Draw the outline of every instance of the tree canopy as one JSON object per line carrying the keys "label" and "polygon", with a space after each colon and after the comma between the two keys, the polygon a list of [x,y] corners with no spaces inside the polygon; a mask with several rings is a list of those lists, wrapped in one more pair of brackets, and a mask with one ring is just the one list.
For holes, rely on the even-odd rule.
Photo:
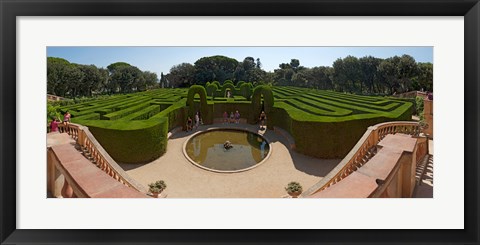
{"label": "tree canopy", "polygon": [[250,83],[256,85],[266,84],[284,86],[293,86],[362,94],[392,94],[415,90],[433,91],[433,63],[418,63],[411,55],[394,56],[384,59],[368,56],[358,58],[351,55],[335,60],[331,66],[303,67],[299,59],[293,58],[288,62],[278,64],[278,68],[271,72],[264,71],[259,57],[247,56],[241,61],[226,56],[218,55],[199,58],[194,64],[187,63],[175,64],[165,76],[162,72],[159,86],[157,74],[149,71],[142,71],[138,68],[125,62],[115,62],[104,68],[98,68],[93,65],[83,65],[71,63],[65,59],[53,57],[47,57],[47,81],[48,93],[65,97],[89,96],[99,93],[105,93],[109,94],[142,91],[155,87],[189,87],[193,85],[205,85],[209,82],[217,82],[220,89],[225,81],[231,81],[235,84],[242,82]]}
{"label": "tree canopy", "polygon": [[118,62],[111,64],[106,68],[99,68],[93,65],[84,65],[72,63],[64,59],[55,57],[47,57],[47,93],[64,97],[71,98],[85,96],[91,96],[95,94],[102,94],[127,93],[146,90],[158,86],[158,79],[157,74],[149,71],[142,71],[136,67],[124,62]]}

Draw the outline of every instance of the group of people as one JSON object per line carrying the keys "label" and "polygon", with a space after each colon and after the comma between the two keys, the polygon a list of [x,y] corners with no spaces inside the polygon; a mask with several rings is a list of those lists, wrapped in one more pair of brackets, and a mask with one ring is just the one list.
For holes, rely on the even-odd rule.
{"label": "group of people", "polygon": [[203,124],[202,117],[201,119],[200,113],[201,112],[197,111],[194,117],[194,121],[195,120],[194,122],[190,116],[189,116],[187,120],[186,130],[187,132],[198,128],[199,126],[199,125]]}
{"label": "group of people", "polygon": [[[53,118],[50,124],[50,132],[59,132],[58,127],[61,122],[59,121],[57,117],[53,117]],[[71,115],[68,111],[64,114],[63,119],[63,123],[66,127],[70,123]]]}
{"label": "group of people", "polygon": [[238,110],[237,109],[235,113],[231,112],[230,115],[225,111],[223,114],[223,123],[237,123],[237,125],[240,121],[240,114]]}

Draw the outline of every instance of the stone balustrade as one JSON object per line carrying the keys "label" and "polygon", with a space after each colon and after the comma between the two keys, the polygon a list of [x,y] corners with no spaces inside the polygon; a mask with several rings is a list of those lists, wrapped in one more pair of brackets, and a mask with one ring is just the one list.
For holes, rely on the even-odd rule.
{"label": "stone balustrade", "polygon": [[[84,153],[86,158],[87,156],[91,162],[90,165],[93,163],[101,170],[116,181],[128,187],[130,187],[142,193],[147,193],[147,189],[133,179],[129,177],[127,173],[116,163],[95,138],[88,129],[86,126],[70,123],[67,125],[59,124],[59,131],[66,133],[75,140]],[[77,150],[77,154],[81,154]]]}
{"label": "stone balustrade", "polygon": [[[342,183],[342,185],[348,184],[350,182],[358,184],[360,179],[368,182],[365,182],[365,187],[372,186],[372,180],[367,178],[363,178],[357,174],[352,174],[356,172],[378,153],[378,143],[388,135],[393,134],[403,134],[407,135],[418,136],[421,130],[418,123],[405,121],[406,122],[389,122],[379,124],[369,127],[362,137],[342,161],[329,173],[319,182],[300,195],[303,197],[307,197],[319,192],[326,190],[328,188],[341,182],[348,177],[352,175],[346,182]],[[398,159],[389,159],[396,163],[400,160]],[[378,188],[378,183],[374,186]],[[425,150],[421,151],[426,154]],[[414,158],[418,158],[416,154]],[[376,181],[375,178],[373,183]],[[366,191],[371,194],[373,193]]]}
{"label": "stone balustrade", "polygon": [[[88,160],[70,144],[60,144],[49,147],[47,152],[49,167],[49,173],[52,177],[48,178],[51,192],[55,197],[70,198],[147,198],[148,196],[119,182],[95,166]],[[59,176],[63,177],[63,184],[56,183]],[[66,134],[61,134],[66,136]]]}
{"label": "stone balustrade", "polygon": [[426,129],[423,131],[431,138],[433,138],[433,100],[429,100],[428,98],[425,98],[424,103],[424,118],[427,125]]}

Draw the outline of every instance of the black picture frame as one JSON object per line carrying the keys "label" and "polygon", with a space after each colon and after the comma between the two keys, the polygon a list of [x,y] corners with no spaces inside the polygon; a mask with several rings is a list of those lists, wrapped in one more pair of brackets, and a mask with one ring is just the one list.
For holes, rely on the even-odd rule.
{"label": "black picture frame", "polygon": [[[374,243],[421,243],[476,244],[480,242],[479,233],[478,196],[479,178],[478,157],[479,93],[480,3],[476,0],[423,0],[419,1],[337,0],[307,0],[291,1],[277,0],[245,1],[209,0],[169,0],[159,1],[109,0],[91,1],[68,0],[62,1],[40,0],[24,0],[16,1],[0,0],[1,27],[0,104],[1,121],[0,136],[1,151],[0,180],[1,189],[0,240],[2,244],[71,244],[75,243],[108,244],[122,243],[127,244],[165,244],[214,243],[218,244],[235,243],[243,244],[248,243],[286,243],[290,244],[317,243],[339,244]],[[169,16],[313,16],[464,16],[465,58],[465,181],[465,229],[455,230],[294,230],[287,231],[277,230],[22,230],[16,228],[16,131],[21,129],[16,129],[16,16],[161,16]]]}

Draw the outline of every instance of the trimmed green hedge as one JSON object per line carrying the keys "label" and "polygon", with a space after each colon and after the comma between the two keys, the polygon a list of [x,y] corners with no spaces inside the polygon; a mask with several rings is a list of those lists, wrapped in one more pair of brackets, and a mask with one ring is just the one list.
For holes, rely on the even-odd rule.
{"label": "trimmed green hedge", "polygon": [[236,88],[240,89],[241,86],[247,82],[244,81],[240,81],[236,84]]}
{"label": "trimmed green hedge", "polygon": [[227,84],[229,84],[234,85],[233,81],[229,80],[225,80],[223,83],[223,87],[224,86]]}
{"label": "trimmed green hedge", "polygon": [[[369,126],[388,121],[410,121],[413,104],[409,102],[401,102],[379,97],[370,97],[351,95],[324,91],[310,92],[305,89],[275,88],[275,94],[280,90],[285,100],[276,102],[273,111],[267,115],[267,125],[271,127],[275,126],[284,129],[290,133],[295,140],[297,151],[303,154],[320,158],[342,158],[347,154],[365,132]],[[345,114],[349,109],[353,112]]]}
{"label": "trimmed green hedge", "polygon": [[248,100],[250,100],[253,92],[253,85],[250,83],[244,83],[240,85],[240,94]]}
{"label": "trimmed green hedge", "polygon": [[213,84],[217,85],[217,88],[221,88],[223,86],[219,83],[221,82],[215,81],[211,82],[211,84]]}
{"label": "trimmed green hedge", "polygon": [[[127,95],[112,96],[111,98],[60,107],[60,111],[70,110],[72,114],[72,121],[89,127],[96,138],[116,161],[128,163],[139,163],[151,161],[162,155],[166,149],[168,131],[179,126],[184,127],[188,115],[193,116],[196,110],[200,110],[204,124],[211,124],[214,118],[221,118],[224,111],[231,112],[239,111],[242,118],[247,118],[249,123],[257,123],[261,108],[261,98],[263,94],[268,129],[279,127],[289,132],[295,138],[297,151],[303,154],[321,158],[342,158],[353,147],[369,126],[382,122],[411,119],[413,104],[407,101],[381,97],[363,96],[327,91],[288,87],[272,87],[263,84],[254,88],[251,83],[239,83],[239,89],[227,82],[225,86],[217,87],[218,82],[212,82],[207,85],[207,89],[201,86],[195,85],[188,89],[161,89]],[[207,90],[217,95],[223,93],[226,86],[232,90],[234,98],[224,98],[224,95],[207,101]],[[195,99],[195,94],[199,94],[200,99]],[[251,102],[243,98],[251,98]]]}
{"label": "trimmed green hedge", "polygon": [[212,96],[212,94],[215,98],[215,93],[218,89],[217,85],[214,83],[206,85],[206,90],[207,96]]}
{"label": "trimmed green hedge", "polygon": [[[274,105],[274,101],[273,94],[271,87],[266,85],[261,85],[254,88],[251,101],[252,105],[253,118],[254,122],[259,116],[262,110],[261,97],[263,94],[264,105],[264,109],[265,113],[269,114],[271,112]],[[267,118],[268,120],[268,116],[267,114]]]}
{"label": "trimmed green hedge", "polygon": [[202,117],[208,117],[207,102],[207,96],[206,91],[204,87],[199,85],[192,85],[188,91],[187,100],[187,104],[189,108],[188,113],[188,115],[192,117],[192,120],[196,112],[195,108],[194,99],[195,94],[199,94],[200,98],[200,111],[202,115]]}
{"label": "trimmed green hedge", "polygon": [[222,87],[221,92],[222,90],[222,97],[226,97],[226,90],[229,89],[230,89],[230,90],[232,94],[232,96],[237,94],[236,92],[235,85],[234,87],[233,83],[225,83]]}
{"label": "trimmed green hedge", "polygon": [[134,123],[139,127],[132,128],[133,123],[126,121],[117,121],[117,123],[108,127],[101,127],[90,125],[89,129],[95,137],[115,161],[126,163],[139,163],[152,161],[164,154],[167,148],[167,142],[168,126],[167,117],[162,117],[155,123],[138,121]]}

